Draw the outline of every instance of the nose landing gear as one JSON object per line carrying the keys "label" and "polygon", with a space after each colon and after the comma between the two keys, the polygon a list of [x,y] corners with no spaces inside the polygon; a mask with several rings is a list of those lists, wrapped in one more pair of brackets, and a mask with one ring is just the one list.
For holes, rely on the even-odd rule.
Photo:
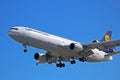
{"label": "nose landing gear", "polygon": [[24,49],[24,53],[28,52],[27,51],[27,49]]}
{"label": "nose landing gear", "polygon": [[28,52],[27,51],[27,46],[24,44],[23,43],[24,49],[24,53]]}

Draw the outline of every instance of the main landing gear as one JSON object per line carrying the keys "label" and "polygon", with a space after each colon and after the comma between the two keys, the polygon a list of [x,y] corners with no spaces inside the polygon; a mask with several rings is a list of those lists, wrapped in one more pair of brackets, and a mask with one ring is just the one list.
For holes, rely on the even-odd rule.
{"label": "main landing gear", "polygon": [[75,64],[76,63],[75,60],[71,60],[70,62],[71,64]]}
{"label": "main landing gear", "polygon": [[57,63],[56,66],[60,68],[65,67],[65,64],[61,62]]}
{"label": "main landing gear", "polygon": [[[61,67],[65,67],[65,64],[61,62],[60,62],[56,64],[56,67],[63,68]],[[76,63],[75,60],[71,60],[70,62],[71,64],[75,64]]]}
{"label": "main landing gear", "polygon": [[[61,67],[65,67],[65,64],[61,62],[62,60],[61,56],[60,58],[59,56],[59,61],[56,65],[56,67],[63,68]],[[70,58],[70,62],[71,64],[75,64],[77,62],[73,59],[75,58]]]}
{"label": "main landing gear", "polygon": [[73,64],[77,63],[76,62],[74,59],[74,57],[73,57],[70,58],[70,63]]}
{"label": "main landing gear", "polygon": [[79,61],[80,61],[84,62],[88,60],[84,57],[80,58],[79,57]]}
{"label": "main landing gear", "polygon": [[58,63],[56,63],[56,67],[63,68],[61,67],[65,67],[65,64],[60,61],[62,61],[62,57],[58,57]]}

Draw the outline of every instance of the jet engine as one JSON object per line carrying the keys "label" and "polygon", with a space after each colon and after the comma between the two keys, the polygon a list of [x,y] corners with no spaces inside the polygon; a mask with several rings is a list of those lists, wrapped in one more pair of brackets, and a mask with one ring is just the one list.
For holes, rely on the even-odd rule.
{"label": "jet engine", "polygon": [[45,54],[37,53],[34,54],[34,59],[35,59],[39,62],[35,63],[38,65],[39,64],[46,63],[47,62],[47,58]]}
{"label": "jet engine", "polygon": [[71,43],[69,46],[70,50],[81,51],[83,48],[83,46],[79,43]]}
{"label": "jet engine", "polygon": [[97,40],[93,40],[92,43],[99,43],[99,41]]}
{"label": "jet engine", "polygon": [[47,55],[42,54],[37,52],[37,53],[34,54],[34,59],[39,60],[39,59],[43,59],[44,58],[45,60],[46,56]]}

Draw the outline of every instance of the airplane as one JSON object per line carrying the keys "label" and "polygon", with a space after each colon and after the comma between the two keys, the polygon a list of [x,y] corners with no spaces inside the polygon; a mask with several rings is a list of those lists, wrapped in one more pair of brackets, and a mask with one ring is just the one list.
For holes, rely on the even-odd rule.
{"label": "airplane", "polygon": [[27,46],[30,46],[41,49],[46,51],[46,53],[36,52],[34,55],[34,59],[37,60],[37,65],[40,64],[48,63],[49,64],[55,63],[57,67],[61,68],[66,66],[65,65],[64,62],[70,62],[71,64],[75,64],[77,59],[78,60],[81,62],[103,62],[112,60],[112,57],[115,55],[120,53],[120,51],[116,51],[115,47],[116,47],[120,46],[120,40],[116,40],[112,41],[111,40],[112,31],[110,30],[107,31],[104,36],[101,40],[95,40],[91,43],[87,44],[85,44],[75,41],[60,37],[41,31],[26,27],[20,26],[16,26],[14,27],[13,27],[8,30],[8,34],[11,38],[20,43],[24,46],[24,51],[26,54],[27,50]]}

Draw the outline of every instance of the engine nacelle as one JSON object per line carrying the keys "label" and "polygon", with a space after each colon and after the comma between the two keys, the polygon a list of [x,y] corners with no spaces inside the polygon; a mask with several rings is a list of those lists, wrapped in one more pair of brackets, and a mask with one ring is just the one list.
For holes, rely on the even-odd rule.
{"label": "engine nacelle", "polygon": [[92,43],[99,43],[99,41],[97,40],[93,40]]}
{"label": "engine nacelle", "polygon": [[83,48],[83,46],[79,43],[71,43],[69,47],[71,51],[72,50],[77,51],[77,52],[82,50]]}
{"label": "engine nacelle", "polygon": [[35,53],[34,55],[34,59],[38,60],[40,58],[46,55],[39,53]]}

